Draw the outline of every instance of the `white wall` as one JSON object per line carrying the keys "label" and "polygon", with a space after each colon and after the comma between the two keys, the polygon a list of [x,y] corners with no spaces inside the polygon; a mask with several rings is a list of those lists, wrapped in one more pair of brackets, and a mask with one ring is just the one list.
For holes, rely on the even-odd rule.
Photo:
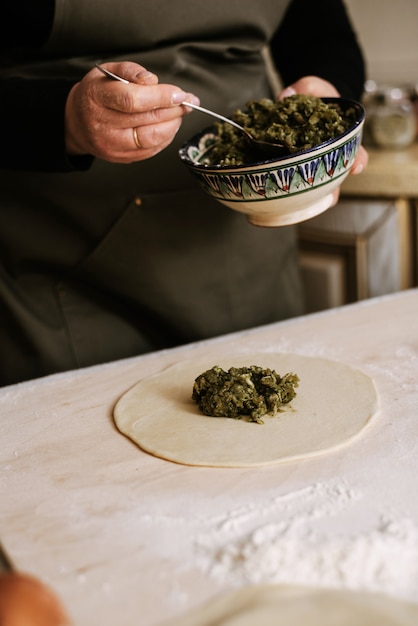
{"label": "white wall", "polygon": [[375,80],[380,83],[390,83],[396,85],[406,83],[418,83],[418,0],[379,0],[375,2],[368,0],[344,0],[358,34],[366,58],[368,78]]}

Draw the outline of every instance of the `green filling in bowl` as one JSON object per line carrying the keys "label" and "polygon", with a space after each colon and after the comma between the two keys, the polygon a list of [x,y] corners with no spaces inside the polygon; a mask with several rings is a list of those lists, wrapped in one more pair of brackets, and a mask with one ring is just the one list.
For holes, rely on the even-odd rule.
{"label": "green filling in bowl", "polygon": [[[239,109],[234,112],[231,118],[246,129],[256,139],[281,143],[290,154],[309,149],[319,145],[342,134],[355,123],[357,113],[354,107],[342,110],[337,102],[326,103],[317,97],[297,94],[277,102],[267,99],[248,101],[245,112]],[[206,156],[205,163],[212,165],[234,166],[252,162],[255,158],[251,144],[239,130],[227,123],[217,123],[215,127],[217,136],[213,146]]]}

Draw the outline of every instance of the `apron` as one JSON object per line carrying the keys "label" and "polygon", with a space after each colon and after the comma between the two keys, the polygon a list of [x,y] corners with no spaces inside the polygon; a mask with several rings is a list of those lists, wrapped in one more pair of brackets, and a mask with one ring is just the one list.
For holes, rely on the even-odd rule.
{"label": "apron", "polygon": [[[187,138],[211,123],[200,113],[187,115],[174,142],[160,154],[146,161],[129,165],[110,164],[96,159],[89,171],[62,173],[0,171],[0,315],[0,384],[4,384],[130,356],[257,326],[300,314],[302,307],[294,228],[263,229],[252,226],[241,216],[207,196],[178,157],[178,149]],[[49,40],[40,52],[6,71],[25,77],[64,77],[79,79],[98,61],[134,60],[157,74],[161,82],[170,82],[198,95],[203,105],[227,115],[250,99],[271,95],[261,51],[281,21],[289,1],[274,0],[211,0],[179,0],[168,10],[164,0],[57,0],[53,29]]]}

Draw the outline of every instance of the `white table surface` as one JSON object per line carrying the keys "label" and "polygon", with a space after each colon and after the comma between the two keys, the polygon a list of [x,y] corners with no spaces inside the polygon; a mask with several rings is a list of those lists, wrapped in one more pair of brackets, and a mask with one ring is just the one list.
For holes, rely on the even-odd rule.
{"label": "white table surface", "polygon": [[[274,582],[297,583],[378,591],[418,602],[418,291],[416,289],[188,346],[6,387],[0,390],[0,540],[15,568],[35,574],[53,587],[64,602],[76,626],[155,626],[204,602],[221,591],[251,584]],[[171,463],[146,454],[114,428],[111,411],[118,398],[138,380],[180,360],[208,354],[215,362],[221,353],[267,351],[290,352],[340,361],[360,369],[374,379],[381,405],[375,421],[360,438],[340,450],[309,460],[284,463],[257,469],[194,468]]]}

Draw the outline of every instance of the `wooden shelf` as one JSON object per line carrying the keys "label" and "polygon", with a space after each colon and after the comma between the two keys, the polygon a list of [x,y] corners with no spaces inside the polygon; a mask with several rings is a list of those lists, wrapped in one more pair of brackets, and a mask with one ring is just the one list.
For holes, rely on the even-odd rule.
{"label": "wooden shelf", "polygon": [[386,150],[368,147],[369,161],[367,168],[360,175],[347,177],[342,186],[342,195],[347,196],[365,196],[393,198],[403,197],[413,199],[418,198],[418,141],[411,146],[401,150]]}

